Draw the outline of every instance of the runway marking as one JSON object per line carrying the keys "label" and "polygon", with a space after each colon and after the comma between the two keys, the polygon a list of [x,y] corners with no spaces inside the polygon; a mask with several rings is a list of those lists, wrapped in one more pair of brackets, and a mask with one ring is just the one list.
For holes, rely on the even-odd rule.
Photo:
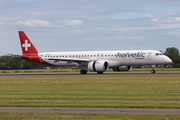
{"label": "runway marking", "polygon": [[0,112],[14,112],[31,113],[37,113],[35,112],[42,113],[88,113],[95,114],[93,113],[112,114],[153,114],[170,115],[180,115],[180,109],[165,109],[147,108],[65,108],[47,107],[0,107]]}

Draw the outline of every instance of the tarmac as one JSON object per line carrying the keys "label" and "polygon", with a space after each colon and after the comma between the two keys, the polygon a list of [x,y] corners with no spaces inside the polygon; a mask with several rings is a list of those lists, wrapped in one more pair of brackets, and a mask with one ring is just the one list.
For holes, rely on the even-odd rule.
{"label": "tarmac", "polygon": [[106,74],[0,74],[0,77],[43,77],[41,76],[48,77],[60,77],[64,76],[68,77],[67,76],[71,77],[74,76],[72,77],[77,76],[180,76],[180,73],[158,73],[154,74],[148,73],[106,73],[108,74],[104,73]]}
{"label": "tarmac", "polygon": [[0,107],[0,112],[14,112],[31,113],[83,113],[96,114],[94,113],[103,114],[153,114],[170,115],[180,115],[180,109],[165,109],[147,108],[65,108],[47,107]]}

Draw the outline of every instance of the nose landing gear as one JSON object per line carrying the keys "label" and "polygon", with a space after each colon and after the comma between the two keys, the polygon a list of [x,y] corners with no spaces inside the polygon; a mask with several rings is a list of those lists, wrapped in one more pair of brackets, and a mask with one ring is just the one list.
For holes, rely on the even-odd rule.
{"label": "nose landing gear", "polygon": [[154,74],[155,74],[155,67],[157,66],[153,65],[152,64],[152,68],[151,73]]}
{"label": "nose landing gear", "polygon": [[154,74],[155,74],[155,70],[152,70],[151,73]]}

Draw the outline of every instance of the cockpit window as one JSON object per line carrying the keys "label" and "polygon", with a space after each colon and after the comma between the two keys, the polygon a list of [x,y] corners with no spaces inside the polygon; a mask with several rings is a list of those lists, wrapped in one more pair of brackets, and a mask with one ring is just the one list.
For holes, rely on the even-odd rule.
{"label": "cockpit window", "polygon": [[162,53],[156,53],[156,56],[163,55]]}
{"label": "cockpit window", "polygon": [[160,53],[156,53],[156,56],[160,55],[158,54]]}

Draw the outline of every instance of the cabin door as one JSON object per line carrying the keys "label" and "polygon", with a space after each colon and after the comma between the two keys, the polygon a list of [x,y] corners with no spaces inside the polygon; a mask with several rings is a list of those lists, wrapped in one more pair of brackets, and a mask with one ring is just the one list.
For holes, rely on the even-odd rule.
{"label": "cabin door", "polygon": [[150,62],[151,58],[152,53],[148,53],[148,59]]}

